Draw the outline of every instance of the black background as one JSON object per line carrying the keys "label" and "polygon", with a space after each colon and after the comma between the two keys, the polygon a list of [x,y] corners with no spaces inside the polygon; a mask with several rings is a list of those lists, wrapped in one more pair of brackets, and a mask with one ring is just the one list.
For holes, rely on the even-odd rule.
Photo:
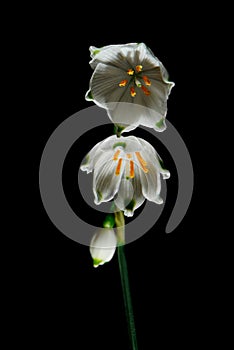
{"label": "black background", "polygon": [[[213,273],[213,268],[207,260],[206,236],[210,234],[204,229],[204,222],[201,218],[201,186],[200,149],[201,135],[197,136],[197,123],[200,107],[196,100],[206,98],[199,79],[201,67],[198,63],[199,51],[209,37],[209,32],[202,31],[204,14],[194,9],[176,9],[181,14],[176,16],[172,11],[159,10],[153,14],[139,13],[128,4],[123,11],[117,12],[117,4],[112,4],[108,15],[101,14],[101,8],[72,11],[63,13],[63,9],[38,9],[30,19],[27,29],[29,55],[27,63],[31,74],[30,78],[33,138],[36,143],[31,161],[34,168],[33,210],[29,226],[30,235],[27,241],[27,257],[24,268],[25,281],[23,310],[26,314],[26,329],[36,344],[55,346],[60,343],[64,348],[128,349],[128,339],[117,260],[116,254],[111,262],[97,269],[93,268],[88,248],[70,240],[56,229],[48,217],[41,202],[38,184],[38,172],[41,154],[48,139],[58,125],[71,115],[93,104],[84,100],[92,72],[90,65],[89,45],[100,46],[133,42],[144,42],[164,64],[174,84],[168,103],[168,119],[176,128],[182,137],[190,153],[194,168],[195,178],[194,192],[191,204],[182,223],[169,235],[165,235],[165,227],[175,202],[177,190],[177,175],[175,165],[169,153],[158,141],[155,145],[171,174],[171,178],[167,181],[168,197],[163,213],[154,228],[140,239],[126,246],[126,250],[139,345],[139,349],[160,348],[159,343],[165,348],[171,344],[187,348],[198,343],[207,332],[206,323],[211,312],[207,285]],[[65,163],[64,182],[66,193],[73,208],[82,206],[76,187],[77,161],[74,147]],[[106,137],[106,130],[100,130],[97,138]],[[145,137],[137,129],[132,134]],[[206,60],[203,48],[203,64]],[[88,146],[84,144],[84,155]],[[100,217],[91,217],[96,221]]]}

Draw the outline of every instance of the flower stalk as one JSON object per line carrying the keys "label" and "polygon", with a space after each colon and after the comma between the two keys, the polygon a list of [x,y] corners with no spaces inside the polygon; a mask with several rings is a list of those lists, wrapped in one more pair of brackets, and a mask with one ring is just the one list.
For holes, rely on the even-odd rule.
{"label": "flower stalk", "polygon": [[116,225],[117,239],[118,246],[124,245],[125,243],[125,222],[123,212],[116,208],[117,211],[115,213],[115,221]]}
{"label": "flower stalk", "polygon": [[131,296],[129,280],[128,273],[127,263],[124,250],[125,236],[125,224],[124,215],[122,211],[116,211],[115,214],[115,219],[117,231],[118,251],[118,259],[121,281],[125,310],[129,333],[130,343],[131,341],[132,350],[138,350],[137,340],[136,333],[134,317]]}

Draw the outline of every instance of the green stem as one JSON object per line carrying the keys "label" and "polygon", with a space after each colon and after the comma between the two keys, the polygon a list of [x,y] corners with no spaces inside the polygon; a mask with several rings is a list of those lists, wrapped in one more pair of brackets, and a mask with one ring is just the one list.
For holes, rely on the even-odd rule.
{"label": "green stem", "polygon": [[124,245],[125,243],[125,222],[123,212],[116,208],[115,215],[115,222],[116,226],[117,236],[118,245]]}
{"label": "green stem", "polygon": [[128,326],[130,340],[133,350],[137,350],[138,349],[135,326],[133,310],[131,297],[129,280],[128,276],[128,272],[127,263],[124,251],[125,232],[124,231],[125,226],[124,217],[122,210],[115,213],[115,219],[117,231],[118,245],[118,258],[120,274],[123,294],[125,310]]}
{"label": "green stem", "polygon": [[114,134],[118,135],[117,136],[117,137],[121,137],[121,134],[123,130],[124,130],[126,126],[122,126],[122,125],[115,124],[114,130]]}

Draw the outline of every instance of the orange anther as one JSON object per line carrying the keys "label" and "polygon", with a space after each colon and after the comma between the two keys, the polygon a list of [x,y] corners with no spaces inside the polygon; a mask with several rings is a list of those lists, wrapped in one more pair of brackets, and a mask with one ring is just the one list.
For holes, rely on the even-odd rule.
{"label": "orange anther", "polygon": [[147,163],[142,157],[140,153],[141,152],[135,152],[135,153],[140,164],[142,169],[145,173],[148,173],[149,170],[146,168]]}
{"label": "orange anther", "polygon": [[146,85],[149,86],[151,85],[151,82],[147,76],[144,76],[142,77]]}
{"label": "orange anther", "polygon": [[139,72],[141,72],[143,67],[142,65],[137,65],[136,67],[136,71]]}
{"label": "orange anther", "polygon": [[143,90],[144,94],[148,96],[149,94],[150,96],[150,91],[144,86],[142,84],[141,89]]}
{"label": "orange anther", "polygon": [[128,81],[127,80],[123,80],[119,83],[119,87],[123,87],[126,86],[126,85]]}
{"label": "orange anther", "polygon": [[113,160],[117,160],[119,155],[121,151],[119,150],[117,150],[114,155],[113,158]]}
{"label": "orange anther", "polygon": [[122,163],[122,159],[121,157],[118,161],[118,163],[115,171],[115,175],[117,175],[117,177],[120,173]]}
{"label": "orange anther", "polygon": [[134,178],[134,163],[131,159],[130,162],[130,178]]}
{"label": "orange anther", "polygon": [[134,70],[132,69],[128,69],[127,72],[128,75],[134,75]]}
{"label": "orange anther", "polygon": [[134,87],[131,87],[130,90],[131,96],[134,97],[136,96],[136,93]]}

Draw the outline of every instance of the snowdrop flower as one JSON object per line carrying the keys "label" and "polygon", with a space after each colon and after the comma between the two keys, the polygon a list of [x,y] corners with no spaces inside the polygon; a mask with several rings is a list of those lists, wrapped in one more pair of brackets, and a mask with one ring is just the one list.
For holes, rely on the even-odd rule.
{"label": "snowdrop flower", "polygon": [[165,120],[167,109],[167,100],[174,83],[168,80],[168,74],[162,63],[159,60],[144,43],[133,43],[124,45],[112,45],[103,47],[99,49],[91,45],[90,50],[92,59],[89,63],[94,70],[90,83],[90,88],[86,95],[86,100],[91,100],[101,107],[106,109],[109,117],[115,124],[122,126],[122,130],[127,131],[134,130],[137,126],[142,125],[153,128],[157,131],[162,131],[166,129]]}
{"label": "snowdrop flower", "polygon": [[115,252],[117,243],[117,239],[114,230],[111,228],[100,228],[94,235],[91,241],[90,246],[90,252],[93,259],[93,263],[94,267],[96,267],[110,261],[112,258]]}
{"label": "snowdrop flower", "polygon": [[94,202],[98,205],[103,202],[106,202],[114,198],[116,204],[119,209],[124,211],[125,216],[133,216],[134,210],[142,205],[146,198],[150,201],[160,204],[164,201],[160,198],[161,184],[160,173],[164,179],[169,178],[170,173],[162,167],[162,160],[152,146],[145,140],[133,136],[123,137],[118,138],[115,134],[102,141],[92,148],[86,158],[85,162],[80,169],[89,173],[93,171],[93,190],[95,198]]}

